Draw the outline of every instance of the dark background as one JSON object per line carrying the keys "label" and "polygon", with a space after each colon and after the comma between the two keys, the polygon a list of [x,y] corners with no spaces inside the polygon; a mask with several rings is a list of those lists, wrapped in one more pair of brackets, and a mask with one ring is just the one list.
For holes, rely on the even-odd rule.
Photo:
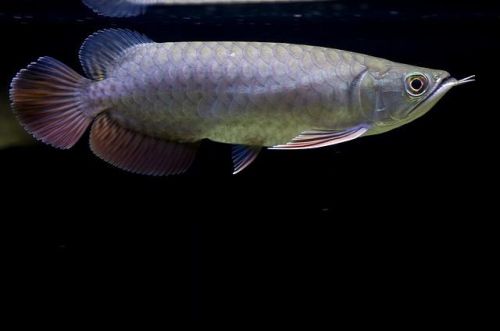
{"label": "dark background", "polygon": [[232,176],[228,146],[206,142],[193,168],[184,176],[155,178],[132,175],[109,166],[90,153],[86,137],[71,151],[60,151],[41,144],[0,150],[2,273],[2,298],[18,321],[68,318],[73,325],[101,316],[110,321],[168,321],[179,318],[252,321],[268,317],[326,320],[334,323],[416,325],[478,325],[485,322],[493,309],[484,302],[491,292],[490,283],[497,262],[494,217],[486,215],[496,194],[484,194],[488,188],[496,189],[496,177],[490,174],[494,130],[489,129],[497,109],[500,9],[493,1],[457,1],[377,2],[337,1],[305,4],[159,7],[135,19],[113,19],[97,17],[78,1],[61,0],[1,1],[0,8],[1,65],[0,70],[0,97],[6,98],[10,80],[20,68],[42,55],[50,55],[80,70],[76,53],[85,37],[101,28],[125,27],[141,31],[157,41],[204,40],[250,40],[300,43],[351,50],[401,62],[447,70],[458,79],[476,73],[478,82],[451,91],[428,115],[395,131],[328,148],[299,152],[265,151],[242,175]]}

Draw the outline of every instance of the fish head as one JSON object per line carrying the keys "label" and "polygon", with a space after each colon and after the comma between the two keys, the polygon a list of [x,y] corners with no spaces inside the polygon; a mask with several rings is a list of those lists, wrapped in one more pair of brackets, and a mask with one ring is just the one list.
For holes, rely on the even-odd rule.
{"label": "fish head", "polygon": [[400,64],[394,64],[383,71],[368,71],[362,84],[361,99],[363,109],[368,115],[373,125],[370,133],[374,134],[388,131],[408,123],[422,116],[430,110],[452,87],[474,81],[474,76],[458,80],[450,76],[449,72]]}

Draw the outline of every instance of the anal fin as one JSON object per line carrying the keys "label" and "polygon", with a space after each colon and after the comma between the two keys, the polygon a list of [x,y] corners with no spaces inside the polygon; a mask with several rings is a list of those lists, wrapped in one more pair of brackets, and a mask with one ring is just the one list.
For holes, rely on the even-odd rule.
{"label": "anal fin", "polygon": [[157,176],[179,174],[185,172],[191,165],[195,158],[197,146],[196,144],[183,144],[170,142],[147,136],[127,129],[120,126],[107,115],[102,113],[95,121],[92,127],[90,137],[90,145],[93,152],[105,161],[121,169],[140,174]]}
{"label": "anal fin", "polygon": [[232,148],[233,173],[234,175],[242,171],[252,163],[256,158],[261,150],[261,147],[257,146],[233,145]]}

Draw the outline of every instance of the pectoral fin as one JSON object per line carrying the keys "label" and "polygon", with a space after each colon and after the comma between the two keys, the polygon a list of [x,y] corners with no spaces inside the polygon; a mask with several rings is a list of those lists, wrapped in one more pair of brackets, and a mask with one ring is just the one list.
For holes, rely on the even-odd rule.
{"label": "pectoral fin", "polygon": [[286,144],[270,147],[270,149],[310,149],[328,146],[352,140],[358,138],[368,131],[368,128],[364,127],[356,127],[346,130],[319,130],[305,131],[295,138],[290,142]]}
{"label": "pectoral fin", "polygon": [[232,150],[233,170],[233,174],[237,174],[243,170],[253,162],[256,158],[261,150],[261,147],[257,146],[233,145]]}

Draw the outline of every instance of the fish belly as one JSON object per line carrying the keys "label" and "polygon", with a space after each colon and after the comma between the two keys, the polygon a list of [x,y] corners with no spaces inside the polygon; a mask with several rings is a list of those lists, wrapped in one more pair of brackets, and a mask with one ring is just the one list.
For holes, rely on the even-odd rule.
{"label": "fish belly", "polygon": [[359,105],[353,102],[353,81],[366,69],[362,55],[325,48],[286,44],[245,42],[180,42],[176,43],[155,43],[139,45],[129,49],[109,72],[107,79],[98,83],[104,101],[111,117],[124,127],[155,137],[180,142],[192,142],[207,138],[212,140],[226,143],[270,146],[286,143],[303,131],[315,129],[342,129],[355,125],[362,120]]}

